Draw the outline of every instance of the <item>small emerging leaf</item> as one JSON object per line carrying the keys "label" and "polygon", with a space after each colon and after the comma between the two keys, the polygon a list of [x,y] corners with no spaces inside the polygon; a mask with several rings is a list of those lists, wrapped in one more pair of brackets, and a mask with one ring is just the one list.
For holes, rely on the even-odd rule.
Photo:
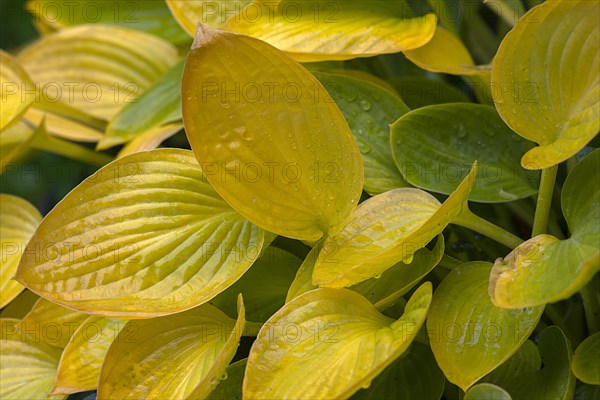
{"label": "small emerging leaf", "polygon": [[482,383],[474,386],[467,391],[464,396],[463,400],[512,400],[511,396],[507,391],[500,387],[493,384],[487,383]]}
{"label": "small emerging leaf", "polygon": [[321,288],[305,293],[288,303],[266,322],[250,352],[243,389],[244,398],[311,398],[330,399],[345,398],[367,385],[383,370],[407,350],[423,323],[431,300],[431,283],[425,283],[413,294],[406,307],[404,315],[397,321],[380,314],[364,297],[346,289]]}

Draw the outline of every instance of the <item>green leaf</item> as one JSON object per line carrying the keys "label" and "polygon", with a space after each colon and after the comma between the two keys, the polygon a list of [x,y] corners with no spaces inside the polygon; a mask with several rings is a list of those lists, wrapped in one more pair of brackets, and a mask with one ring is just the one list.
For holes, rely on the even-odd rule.
{"label": "green leaf", "polygon": [[97,118],[105,120],[109,120],[128,104],[132,102],[168,70],[178,59],[177,49],[171,44],[150,34],[117,26],[97,25],[86,24],[67,28],[42,38],[35,42],[20,53],[18,59],[29,74],[32,80],[39,84],[38,106],[44,105],[51,111],[66,105]]}
{"label": "green leaf", "polygon": [[224,375],[225,377],[208,396],[205,400],[242,400],[242,393],[243,381],[248,358],[245,358],[229,365]]}
{"label": "green leaf", "polygon": [[225,291],[212,299],[210,303],[228,315],[233,315],[236,311],[237,295],[242,293],[247,305],[246,317],[249,321],[264,322],[280,308],[284,305],[287,292],[301,263],[300,259],[293,254],[275,247],[268,247],[243,276]]}
{"label": "green leaf", "polygon": [[548,400],[563,400],[572,399],[575,386],[575,379],[571,372],[570,366],[571,356],[572,352],[570,342],[561,330],[555,326],[551,326],[542,332],[538,345],[539,350],[543,364],[542,368],[529,374],[520,376],[506,385],[505,388],[511,395],[514,400],[529,400],[533,399]]}
{"label": "green leaf", "polygon": [[398,96],[370,82],[345,76],[320,72],[312,72],[325,87],[342,112],[349,126],[361,152],[364,169],[364,190],[370,194],[375,195],[396,188],[408,186],[393,162],[390,144],[390,134],[389,125],[410,110]]}
{"label": "green leaf", "polygon": [[181,80],[184,62],[182,61],[175,65],[142,94],[136,101],[127,105],[113,118],[107,127],[105,136],[99,141],[97,149],[101,150],[130,141],[148,131],[169,123],[181,120]]}
{"label": "green leaf", "polygon": [[524,152],[531,148],[532,144],[523,140],[506,126],[493,108],[482,105],[457,103],[430,106],[417,109],[403,116],[391,125],[391,139],[394,161],[404,177],[409,183],[423,189],[449,195],[468,171],[473,161],[479,160],[479,172],[472,189],[469,200],[481,202],[506,202],[535,195],[539,184],[539,172],[523,170],[518,163]]}
{"label": "green leaf", "polygon": [[482,377],[500,365],[518,350],[534,329],[542,314],[544,307],[538,307],[519,310],[506,310],[494,306],[488,296],[487,289],[491,264],[483,262],[469,262],[451,271],[436,290],[427,320],[427,327],[430,344],[438,364],[449,381],[455,384],[465,391]]}
{"label": "green leaf", "polygon": [[131,155],[110,163],[85,180],[65,197],[46,217],[29,243],[17,273],[17,280],[36,293],[68,307],[103,316],[132,318],[151,317],[183,311],[208,301],[239,279],[259,255],[264,241],[264,232],[244,219],[226,204],[207,182],[191,151],[174,149],[162,149]]}
{"label": "green leaf", "polygon": [[314,245],[308,255],[307,255],[297,271],[293,281],[290,285],[287,293],[285,302],[288,303],[288,302],[304,293],[319,287],[312,284],[312,277],[315,264],[319,254],[323,247],[323,240]]}
{"label": "green leaf", "polygon": [[41,341],[54,346],[62,348],[66,347],[70,341],[74,333],[90,315],[67,308],[43,298],[39,298],[29,312],[23,318],[20,325],[20,329],[37,341]]}
{"label": "green leaf", "polygon": [[308,71],[276,49],[256,39],[200,26],[197,37],[187,59],[183,79],[183,116],[188,139],[208,179],[220,195],[244,217],[266,230],[300,240],[317,240],[326,233],[338,230],[355,207],[362,191],[363,170],[359,151],[344,117],[320,83]]}
{"label": "green leaf", "polygon": [[424,106],[436,104],[464,102],[469,103],[470,99],[459,89],[443,81],[438,80],[434,80],[419,76],[407,76],[390,79],[390,82],[398,92],[405,103],[412,109],[417,109]]}
{"label": "green leaf", "polygon": [[518,21],[514,28],[503,40],[494,59],[492,71],[492,87],[497,88],[494,98],[495,105],[505,122],[518,134],[529,140],[537,142],[540,146],[532,149],[523,156],[521,163],[526,169],[543,169],[557,164],[573,156],[587,144],[600,131],[600,109],[599,105],[600,87],[600,27],[597,22],[600,17],[600,4],[593,1],[563,1],[549,0],[533,8]]}
{"label": "green leaf", "polygon": [[289,302],[264,324],[250,352],[243,389],[244,398],[347,398],[362,387],[366,386],[383,370],[407,350],[424,321],[431,298],[431,283],[425,283],[413,294],[406,307],[404,315],[397,321],[382,315],[363,297],[349,290],[323,288],[308,292]]}
{"label": "green leaf", "polygon": [[475,67],[475,64],[468,50],[459,38],[449,31],[438,26],[432,39],[423,46],[403,53],[411,61],[423,69],[434,72],[451,74],[456,75],[489,75],[489,67]]}
{"label": "green leaf", "polygon": [[577,348],[573,357],[571,367],[574,374],[578,379],[585,383],[595,385],[600,385],[600,331],[586,338]]}
{"label": "green leaf", "polygon": [[92,316],[83,321],[70,339],[63,352],[59,364],[53,394],[68,394],[97,389],[102,365],[109,348],[128,321]]}
{"label": "green leaf", "polygon": [[207,397],[222,378],[227,366],[236,352],[245,323],[244,306],[240,295],[238,302],[238,320],[233,320],[211,305],[206,304],[179,314],[146,320],[130,321],[119,334],[109,349],[101,371],[97,397],[101,398],[138,399],[142,398],[155,399],[161,398],[194,399]]}
{"label": "green leaf", "polygon": [[27,201],[19,197],[6,194],[0,194],[0,203],[2,206],[0,209],[0,244],[1,248],[0,255],[2,262],[0,269],[0,309],[9,303],[23,291],[24,287],[13,279],[26,244],[36,229],[42,218],[37,209]]}
{"label": "green leaf", "polygon": [[437,365],[434,357],[429,347],[415,341],[404,355],[388,367],[373,380],[368,388],[359,391],[350,398],[354,400],[371,400],[392,399],[415,400],[437,400],[441,398],[445,382],[444,375]]}
{"label": "green leaf", "polygon": [[36,97],[30,93],[34,88],[34,84],[18,61],[9,54],[0,49],[0,84],[2,88],[1,99],[2,106],[0,113],[0,132],[3,133],[5,128],[17,121],[34,101]]}
{"label": "green leaf", "polygon": [[482,383],[474,386],[469,389],[465,394],[463,400],[512,400],[511,396],[507,391],[500,387],[493,384],[487,383]]}
{"label": "green leaf", "polygon": [[409,7],[402,3],[383,1],[359,2],[355,1],[302,1],[282,0],[272,4],[261,0],[235,2],[229,1],[217,3],[208,1],[166,0],[177,20],[190,35],[194,35],[197,23],[205,24],[213,28],[218,28],[255,37],[273,45],[300,61],[305,62],[332,60],[344,60],[381,54],[395,53],[419,47],[431,40],[435,30],[436,18],[434,14],[411,18]]}
{"label": "green leaf", "polygon": [[27,10],[33,14],[37,22],[47,25],[54,29],[60,29],[74,25],[94,23],[107,24],[113,24],[146,32],[178,44],[189,42],[189,37],[181,28],[172,16],[168,8],[164,2],[151,0],[84,0],[73,3],[65,2],[58,2],[51,0],[29,0],[26,4]]}
{"label": "green leaf", "polygon": [[509,383],[510,381],[523,375],[527,375],[540,369],[541,365],[541,360],[538,349],[534,342],[530,340],[526,340],[523,344],[511,357],[480,380],[477,382],[491,383],[503,387]]}
{"label": "green leaf", "polygon": [[418,189],[410,188],[395,189],[373,197],[360,204],[351,216],[345,227],[335,235],[327,237],[314,267],[313,284],[331,287],[346,287],[380,275],[395,264],[401,261],[407,264],[411,262],[415,252],[424,247],[450,223],[458,217],[466,206],[467,200],[476,172],[476,163],[469,174],[460,184],[454,193],[442,204],[434,197],[428,193]]}
{"label": "green leaf", "polygon": [[581,382],[577,382],[577,387],[576,385],[574,399],[577,400],[596,400],[600,399],[600,385],[588,385]]}
{"label": "green leaf", "polygon": [[560,240],[550,235],[538,235],[517,247],[503,259],[496,260],[490,279],[490,295],[497,306],[509,308],[519,308],[555,302],[569,297],[586,285],[600,268],[600,187],[590,182],[597,182],[600,178],[600,149],[591,153],[574,168],[565,181],[561,198],[563,212],[572,236],[565,240]]}
{"label": "green leaf", "polygon": [[[19,329],[19,321],[14,319],[0,319],[1,338],[2,344],[0,348],[0,374],[2,378],[0,382],[0,398],[5,399],[19,399],[44,400],[48,399],[55,380],[56,371],[60,356],[61,350],[29,336]],[[61,395],[60,399],[65,398]]]}

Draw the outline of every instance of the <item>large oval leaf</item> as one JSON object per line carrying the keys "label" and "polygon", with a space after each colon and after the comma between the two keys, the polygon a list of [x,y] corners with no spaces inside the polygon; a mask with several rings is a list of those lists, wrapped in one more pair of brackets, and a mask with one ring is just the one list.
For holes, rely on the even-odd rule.
{"label": "large oval leaf", "polygon": [[431,298],[431,284],[427,283],[417,289],[407,304],[404,315],[396,321],[381,314],[363,297],[349,290],[322,288],[305,293],[288,303],[266,322],[250,352],[243,389],[244,398],[318,398],[323,399],[346,398],[367,384],[406,350],[423,324]]}
{"label": "large oval leaf", "polygon": [[361,153],[364,169],[364,190],[370,194],[375,195],[396,188],[408,186],[394,163],[390,146],[390,132],[389,125],[410,110],[399,97],[373,83],[351,77],[320,72],[313,72],[335,101],[347,121]]}
{"label": "large oval leaf", "polygon": [[559,163],[573,156],[587,144],[600,130],[600,26],[597,22],[600,17],[600,4],[594,1],[580,0],[567,1],[549,0],[533,8],[519,20],[514,28],[504,39],[494,59],[492,71],[492,85],[495,89],[494,101],[501,116],[512,129],[520,135],[540,144],[524,155],[521,162],[524,167],[530,169],[544,169]]}
{"label": "large oval leaf", "polygon": [[0,271],[0,308],[2,308],[19,295],[24,288],[22,285],[13,279],[26,244],[36,229],[42,218],[38,210],[27,201],[16,196],[5,194],[0,194],[0,247],[1,245],[0,256],[2,260]]}
{"label": "large oval leaf", "polygon": [[0,49],[0,83],[2,90],[1,94],[0,123],[0,131],[2,131],[10,124],[16,121],[27,109],[36,98],[31,92],[34,88],[33,83],[18,61],[9,54]]}
{"label": "large oval leaf", "polygon": [[371,198],[364,202],[357,208],[344,228],[337,234],[327,238],[315,264],[312,284],[333,287],[346,287],[380,275],[393,265],[401,261],[407,264],[411,262],[415,252],[422,248],[458,217],[466,206],[469,193],[475,177],[476,163],[470,172],[460,184],[454,193],[442,204],[434,197],[425,191],[412,188],[402,188],[386,192]]}
{"label": "large oval leaf", "polygon": [[573,356],[571,367],[573,372],[578,379],[588,384],[596,385],[600,385],[600,332],[597,332],[586,339],[578,346]]}
{"label": "large oval leaf", "polygon": [[479,379],[497,367],[519,349],[536,326],[543,312],[543,307],[530,308],[521,310],[506,310],[494,306],[487,293],[488,278],[492,265],[484,262],[470,262],[452,270],[444,279],[434,294],[431,307],[427,320],[427,328],[431,347],[438,363],[448,380],[461,388],[465,391]]}
{"label": "large oval leaf", "polygon": [[200,25],[197,37],[187,59],[183,80],[183,118],[189,141],[209,180],[220,195],[242,215],[262,228],[281,235],[303,240],[317,240],[325,233],[339,229],[358,202],[362,188],[363,172],[359,151],[343,116],[321,84],[307,70],[268,44],[246,36],[218,31]]}
{"label": "large oval leaf", "polygon": [[260,253],[264,239],[263,231],[245,220],[225,203],[207,182],[190,150],[162,149],[130,155],[105,166],[73,190],[48,214],[29,243],[17,273],[17,279],[34,292],[66,306],[93,314],[134,318],[155,316],[179,312],[206,302],[235,282],[250,266]]}
{"label": "large oval leaf", "polygon": [[0,323],[2,346],[0,346],[0,386],[0,398],[5,399],[18,399],[47,400],[54,384],[57,367],[62,349],[46,344],[29,336],[18,327],[18,320],[10,319],[0,319]]}
{"label": "large oval leaf", "polygon": [[[179,314],[147,320],[130,321],[119,334],[108,351],[101,372],[98,390],[98,398],[103,399],[113,398],[137,400],[141,398],[154,399],[166,398],[185,399],[205,398],[218,383],[235,353],[245,324],[244,307],[240,296],[238,304],[238,320],[233,320],[211,305],[206,304]],[[135,335],[132,340],[127,340],[127,330],[130,325],[135,327]]]}
{"label": "large oval leaf", "polygon": [[266,2],[262,0],[236,2],[232,1],[217,2],[180,0],[168,0],[168,4],[179,22],[192,36],[195,32],[196,23],[206,24],[211,27],[223,29],[256,37],[277,47],[300,61],[344,60],[359,57],[367,57],[379,54],[394,53],[422,46],[431,39],[435,31],[436,19],[434,14],[411,18],[410,8],[400,2],[378,1],[361,2],[353,1],[303,1],[283,0],[275,2]]}
{"label": "large oval leaf", "polygon": [[523,170],[518,161],[533,144],[522,139],[507,127],[492,107],[482,105],[457,103],[430,106],[417,109],[403,116],[391,126],[392,151],[396,165],[408,182],[419,188],[450,195],[475,160],[479,160],[479,172],[472,189],[469,199],[473,201],[488,202],[504,202],[532,196],[536,193],[539,185],[539,172]]}
{"label": "large oval leaf", "polygon": [[56,29],[60,29],[74,25],[94,23],[115,24],[153,34],[175,43],[184,43],[189,41],[189,37],[181,28],[172,16],[164,1],[140,0],[82,0],[74,3],[64,2],[58,2],[51,0],[29,0],[26,5],[27,10],[35,15],[35,21]]}
{"label": "large oval leaf", "polygon": [[517,247],[503,259],[496,260],[490,279],[490,295],[497,306],[511,308],[519,308],[559,301],[569,297],[581,289],[600,269],[600,187],[596,184],[600,178],[600,150],[594,150],[571,171],[564,184],[561,198],[563,212],[572,236],[565,240],[560,240],[553,236],[544,234],[536,236]]}
{"label": "large oval leaf", "polygon": [[[69,342],[63,351],[59,364],[53,394],[68,394],[97,389],[100,375],[100,369],[110,346],[128,321],[93,316],[86,319],[73,334]],[[135,339],[136,329],[129,326],[128,336],[123,340],[131,342]]]}
{"label": "large oval leaf", "polygon": [[413,50],[405,51],[404,54],[408,59],[423,69],[434,72],[458,75],[489,75],[489,68],[480,68],[474,67],[474,62],[468,50],[459,38],[452,33],[445,29],[438,27],[432,39],[423,46]]}
{"label": "large oval leaf", "polygon": [[105,120],[111,119],[122,108],[133,101],[147,88],[177,62],[178,55],[175,47],[162,39],[146,33],[117,26],[95,25],[81,25],[64,29],[41,39],[28,47],[19,54],[19,60],[31,77],[38,85],[40,103],[44,103],[51,110],[59,104],[66,104],[90,115]]}

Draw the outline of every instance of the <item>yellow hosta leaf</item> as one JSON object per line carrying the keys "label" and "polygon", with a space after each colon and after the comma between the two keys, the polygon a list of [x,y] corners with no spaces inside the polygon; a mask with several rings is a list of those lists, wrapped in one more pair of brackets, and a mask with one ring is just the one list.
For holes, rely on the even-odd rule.
{"label": "yellow hosta leaf", "polygon": [[36,84],[38,91],[38,101],[42,102],[50,110],[58,103],[66,104],[97,118],[109,120],[122,108],[133,101],[176,62],[178,57],[177,50],[173,45],[159,38],[146,33],[121,27],[95,24],[97,25],[81,25],[64,29],[38,40],[20,53],[18,59]]}
{"label": "yellow hosta leaf", "polygon": [[27,109],[35,99],[35,95],[30,94],[34,87],[33,83],[18,61],[9,54],[0,49],[0,84],[1,88],[0,95],[0,102],[2,105],[0,108],[0,133],[10,124],[16,121]]}
{"label": "yellow hosta leaf", "polygon": [[405,51],[404,54],[413,63],[426,70],[434,72],[458,75],[485,75],[489,74],[489,68],[477,68],[468,50],[464,45],[461,40],[452,33],[445,29],[438,27],[432,39],[423,46],[413,50]]}
{"label": "yellow hosta leaf", "polygon": [[40,298],[34,305],[30,312],[22,319],[20,327],[24,332],[31,336],[36,340],[41,341],[54,346],[64,348],[70,341],[75,331],[80,328],[82,323],[90,316],[84,313],[67,308],[43,298]]}
{"label": "yellow hosta leaf", "polygon": [[390,364],[407,350],[423,323],[431,300],[432,288],[431,283],[424,283],[411,297],[401,318],[396,321],[379,313],[370,302],[358,294],[346,289],[321,288],[306,293],[289,302],[264,324],[256,341],[250,351],[243,388],[244,398],[255,399],[332,399],[347,398],[366,385]]}
{"label": "yellow hosta leaf", "polygon": [[187,32],[194,36],[197,22],[213,27],[252,36],[267,42],[300,61],[307,62],[330,60],[344,60],[360,57],[368,57],[380,54],[394,53],[420,47],[431,39],[435,31],[436,19],[434,14],[412,18],[405,4],[391,1],[304,1],[283,0],[272,2],[262,0],[213,2],[207,1],[167,0],[175,17]]}
{"label": "yellow hosta leaf", "polygon": [[42,217],[36,208],[25,200],[16,196],[5,194],[0,194],[0,244],[1,248],[0,255],[1,259],[0,276],[0,308],[2,308],[19,295],[24,288],[21,284],[12,279],[16,271],[23,252],[28,241],[40,222]]}
{"label": "yellow hosta leaf", "polygon": [[[97,389],[100,375],[100,369],[109,348],[128,321],[123,320],[92,316],[83,321],[73,334],[69,343],[64,349],[59,364],[53,394],[68,394]],[[123,341],[134,341],[137,330],[130,325],[130,329],[122,337]]]}
{"label": "yellow hosta leaf", "polygon": [[[238,302],[238,317],[237,321],[230,318],[213,306],[206,304],[182,313],[154,319],[130,321],[116,339],[109,349],[102,367],[98,390],[98,398],[138,399],[190,399],[205,398],[218,383],[235,353],[245,324],[244,306],[240,295]],[[128,328],[135,326],[135,333],[130,340],[125,340]]]}
{"label": "yellow hosta leaf", "polygon": [[[44,400],[48,399],[55,380],[56,371],[62,349],[49,345],[29,336],[19,329],[19,321],[14,319],[0,319],[1,342],[0,351],[0,399],[13,399]],[[53,399],[65,398],[64,395]]]}
{"label": "yellow hosta leaf", "polygon": [[495,305],[508,308],[521,308],[554,302],[568,298],[583,288],[600,269],[600,187],[597,183],[600,176],[600,150],[597,149],[588,155],[571,171],[564,183],[561,198],[562,209],[571,234],[568,239],[562,240],[550,235],[544,234],[536,236],[516,247],[503,259],[496,259],[489,283],[489,293]]}
{"label": "yellow hosta leaf", "polygon": [[344,117],[322,85],[306,69],[271,46],[257,39],[200,26],[197,37],[187,59],[183,79],[183,119],[190,144],[208,179],[217,191],[228,203],[248,220],[269,231],[300,240],[317,240],[326,233],[336,231],[345,221],[359,200],[363,182],[363,169],[359,151]]}
{"label": "yellow hosta leaf", "polygon": [[407,264],[411,262],[415,252],[422,248],[436,236],[450,223],[456,220],[467,205],[467,200],[475,178],[476,163],[471,171],[443,204],[427,192],[412,188],[395,189],[373,197],[364,202],[357,208],[344,228],[338,233],[327,238],[315,264],[312,280],[312,284],[330,287],[347,287],[380,275],[395,264],[401,261]]}
{"label": "yellow hosta leaf", "polygon": [[492,71],[492,85],[495,89],[494,101],[499,113],[505,121],[516,133],[541,145],[526,152],[521,161],[522,166],[528,169],[543,169],[557,164],[571,157],[584,147],[600,131],[600,24],[600,2],[581,0],[565,1],[549,0],[533,8],[518,21],[513,30],[506,35],[494,59]]}
{"label": "yellow hosta leaf", "polygon": [[264,238],[263,231],[245,220],[223,201],[207,182],[191,151],[175,149],[161,149],[127,156],[107,165],[88,178],[66,196],[46,217],[29,243],[17,273],[17,279],[35,293],[63,305],[92,314],[132,318],[151,317],[180,312],[206,302],[235,282],[251,265],[260,253]]}

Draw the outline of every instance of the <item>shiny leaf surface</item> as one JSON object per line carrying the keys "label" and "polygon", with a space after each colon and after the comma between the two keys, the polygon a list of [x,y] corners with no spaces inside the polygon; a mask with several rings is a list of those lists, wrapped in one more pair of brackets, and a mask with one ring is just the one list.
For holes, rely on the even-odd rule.
{"label": "shiny leaf surface", "polygon": [[[23,258],[17,273],[17,279],[33,291],[58,303],[93,314],[133,318],[158,316],[182,311],[206,302],[235,282],[249,268],[260,252],[264,238],[263,231],[245,220],[225,203],[207,182],[190,150],[162,149],[124,157],[102,168],[72,191],[47,215],[27,247],[30,256]],[[40,254],[34,252],[36,248],[46,249]]]}
{"label": "shiny leaf surface", "polygon": [[[364,297],[346,289],[317,289],[306,293],[289,302],[281,309],[263,326],[249,356],[243,390],[244,398],[346,398],[367,384],[407,349],[424,321],[431,298],[431,283],[426,283],[415,292],[409,301],[402,317],[397,321],[381,315]],[[284,329],[287,325],[294,328]]]}
{"label": "shiny leaf surface", "polygon": [[600,26],[597,22],[600,17],[600,6],[597,2],[584,0],[566,1],[549,0],[533,8],[518,21],[514,28],[503,40],[494,59],[492,71],[492,84],[501,90],[494,96],[496,108],[507,124],[520,135],[539,144],[524,155],[521,161],[523,167],[530,169],[544,169],[564,161],[577,153],[600,131]]}
{"label": "shiny leaf surface", "polygon": [[321,84],[304,68],[273,47],[256,39],[200,26],[196,39],[187,59],[183,79],[183,118],[189,141],[208,179],[220,195],[244,217],[266,230],[300,240],[317,240],[326,233],[339,229],[357,203],[362,189],[363,171],[359,152],[344,117]]}

